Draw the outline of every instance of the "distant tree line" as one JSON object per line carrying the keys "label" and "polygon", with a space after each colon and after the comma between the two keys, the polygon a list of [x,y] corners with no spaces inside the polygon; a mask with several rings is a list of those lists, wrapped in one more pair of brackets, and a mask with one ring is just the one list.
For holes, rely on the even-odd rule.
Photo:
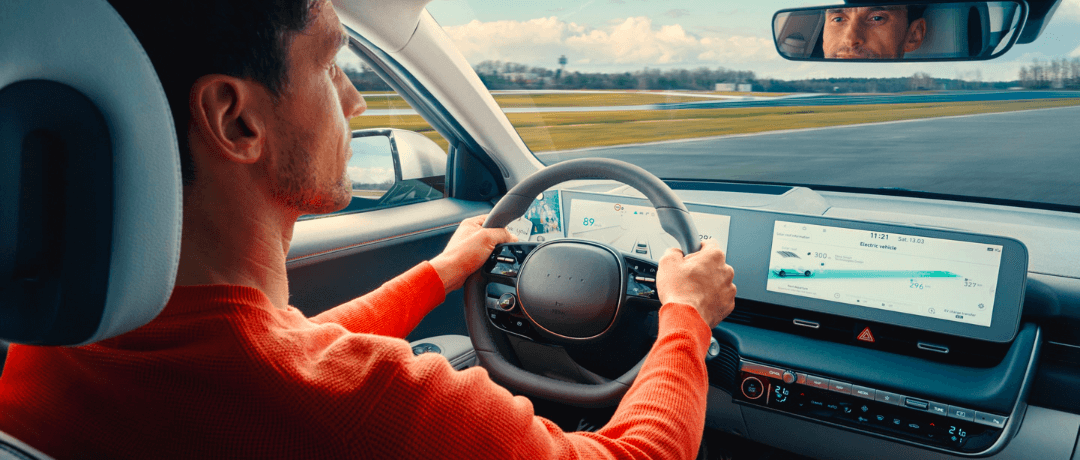
{"label": "distant tree line", "polygon": [[1030,89],[1080,89],[1080,56],[1072,59],[1061,58],[1046,62],[1036,59],[1028,66],[1022,67],[1019,72],[1019,86]]}
{"label": "distant tree line", "polygon": [[680,69],[663,71],[656,69],[645,69],[633,72],[597,73],[565,72],[507,62],[495,61],[484,61],[476,66],[475,70],[488,89],[639,89],[662,90],[713,90],[716,83],[754,83],[756,79],[754,72],[733,70],[721,67],[717,69],[701,68],[690,70]]}
{"label": "distant tree line", "polygon": [[347,66],[342,69],[345,74],[357,89],[359,91],[392,91],[392,88],[388,85],[373,71],[363,63],[359,69]]}
{"label": "distant tree line", "polygon": [[[714,90],[717,83],[751,84],[753,91],[778,92],[843,93],[884,93],[926,90],[987,90],[1004,89],[1019,85],[1029,88],[1052,87],[1055,81],[1063,81],[1066,88],[1080,87],[1080,58],[1067,63],[1064,59],[1044,64],[1037,61],[1021,72],[1021,82],[983,82],[980,73],[973,79],[954,79],[934,78],[921,71],[909,77],[883,78],[841,78],[786,80],[758,78],[753,71],[733,70],[721,67],[714,69],[707,68],[663,70],[647,68],[633,72],[595,73],[567,72],[509,62],[485,61],[478,64],[474,69],[486,87],[491,90],[566,89],[685,90]],[[360,69],[349,67],[343,70],[359,91],[387,91],[392,90],[370,69],[363,65]]]}
{"label": "distant tree line", "polygon": [[352,182],[352,190],[389,190],[394,184],[393,179],[389,179],[385,181],[379,183],[365,182]]}

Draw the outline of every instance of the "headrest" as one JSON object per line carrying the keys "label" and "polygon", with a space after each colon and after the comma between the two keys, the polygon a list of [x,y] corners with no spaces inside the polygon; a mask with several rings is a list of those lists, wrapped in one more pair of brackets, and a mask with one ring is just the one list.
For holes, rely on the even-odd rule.
{"label": "headrest", "polygon": [[927,24],[927,32],[919,49],[904,55],[908,58],[943,58],[968,56],[967,11],[952,5],[929,5],[923,15]]}
{"label": "headrest", "polygon": [[164,308],[175,281],[180,249],[182,193],[176,132],[165,95],[149,58],[125,22],[105,0],[5,0],[0,20],[0,128],[0,340],[41,345],[78,345],[113,337],[146,324]]}

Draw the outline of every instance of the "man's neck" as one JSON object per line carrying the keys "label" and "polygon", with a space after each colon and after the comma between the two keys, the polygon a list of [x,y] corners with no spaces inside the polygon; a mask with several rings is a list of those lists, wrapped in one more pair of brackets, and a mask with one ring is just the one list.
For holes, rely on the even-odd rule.
{"label": "man's neck", "polygon": [[[228,284],[253,287],[264,293],[276,308],[287,309],[289,295],[285,262],[296,217],[264,212],[268,206],[244,205],[245,200],[215,199],[211,197],[230,196],[221,193],[246,193],[238,190],[210,190],[191,186],[184,189],[183,229],[180,258],[176,286]],[[251,196],[256,202],[262,198]]]}

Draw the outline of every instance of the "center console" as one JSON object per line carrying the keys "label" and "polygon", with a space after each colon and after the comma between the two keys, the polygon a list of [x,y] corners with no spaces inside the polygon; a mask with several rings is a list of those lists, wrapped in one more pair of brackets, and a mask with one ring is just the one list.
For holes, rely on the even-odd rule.
{"label": "center console", "polygon": [[854,428],[886,436],[934,446],[958,452],[975,453],[987,450],[1000,438],[1008,421],[1008,416],[906,395],[839,379],[744,360],[740,362],[739,387],[734,396],[739,401],[817,420]]}

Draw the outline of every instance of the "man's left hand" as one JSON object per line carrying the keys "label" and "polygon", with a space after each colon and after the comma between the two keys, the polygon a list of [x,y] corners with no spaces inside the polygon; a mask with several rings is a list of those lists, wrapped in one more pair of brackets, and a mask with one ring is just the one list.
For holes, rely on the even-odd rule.
{"label": "man's left hand", "polygon": [[494,228],[486,229],[482,227],[488,215],[482,215],[463,220],[442,253],[434,258],[430,262],[440,276],[447,294],[462,287],[468,276],[480,269],[498,244],[513,242],[518,240],[504,228]]}

